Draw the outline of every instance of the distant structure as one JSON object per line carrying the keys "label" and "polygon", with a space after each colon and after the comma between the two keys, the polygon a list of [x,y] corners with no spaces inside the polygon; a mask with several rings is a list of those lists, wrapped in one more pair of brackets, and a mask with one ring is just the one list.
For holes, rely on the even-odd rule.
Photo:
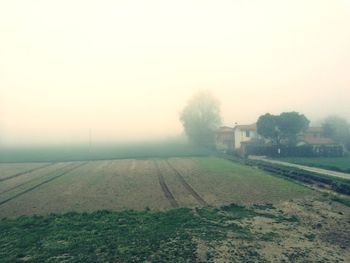
{"label": "distant structure", "polygon": [[258,136],[256,123],[248,125],[236,125],[234,128],[234,149],[236,150],[240,150],[243,142],[247,142],[254,141],[261,138],[259,134]]}
{"label": "distant structure", "polygon": [[[229,153],[235,153],[241,155],[249,154],[260,155],[276,155],[277,146],[272,144],[271,140],[264,138],[257,133],[257,127],[255,122],[254,124],[244,125],[236,125],[233,127],[223,126],[218,129],[215,138],[216,146],[217,150]],[[296,145],[291,147],[283,144],[277,147],[283,148],[283,153],[287,156],[342,156],[344,151],[343,146],[337,143],[330,138],[324,137],[322,127],[309,127],[306,131],[298,136]]]}
{"label": "distant structure", "polygon": [[218,150],[227,151],[241,151],[242,143],[256,140],[261,138],[257,133],[256,123],[248,125],[237,125],[233,128],[227,126],[223,126],[218,129],[215,136],[216,146]]}
{"label": "distant structure", "polygon": [[322,151],[326,148],[335,147],[340,145],[330,138],[325,137],[323,134],[323,128],[321,127],[309,127],[301,136],[298,141],[297,146],[301,146],[308,145],[312,146],[313,150],[313,152],[318,153]]}
{"label": "distant structure", "polygon": [[230,127],[226,126],[222,126],[216,131],[215,136],[215,141],[216,147],[218,150],[227,151],[232,151],[234,148],[235,143],[234,138],[234,129]]}
{"label": "distant structure", "polygon": [[312,145],[332,145],[336,143],[330,138],[325,137],[323,134],[323,128],[321,127],[309,127],[302,135],[297,145],[311,144]]}

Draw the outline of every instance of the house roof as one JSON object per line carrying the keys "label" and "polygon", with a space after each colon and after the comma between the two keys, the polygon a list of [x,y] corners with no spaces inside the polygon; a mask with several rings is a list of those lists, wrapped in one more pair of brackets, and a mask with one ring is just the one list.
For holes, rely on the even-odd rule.
{"label": "house roof", "polygon": [[323,132],[323,128],[321,127],[309,127],[306,131],[306,133],[314,133],[318,132],[316,133],[321,133]]}
{"label": "house roof", "polygon": [[307,137],[309,138],[304,138],[303,141],[308,144],[319,145],[324,145],[335,144],[335,143],[332,139],[328,138],[320,137],[316,138],[312,137]]}
{"label": "house roof", "polygon": [[244,125],[237,125],[233,128],[235,129],[248,130],[252,130],[256,131],[257,130],[256,123],[252,123],[254,124]]}
{"label": "house roof", "polygon": [[235,130],[232,128],[227,126],[224,126],[220,127],[217,131],[217,133],[231,133]]}

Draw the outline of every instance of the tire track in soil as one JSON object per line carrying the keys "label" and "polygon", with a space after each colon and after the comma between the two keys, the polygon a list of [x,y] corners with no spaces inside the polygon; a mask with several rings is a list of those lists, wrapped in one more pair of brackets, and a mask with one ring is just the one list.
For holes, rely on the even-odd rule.
{"label": "tire track in soil", "polygon": [[38,170],[51,166],[57,163],[54,162],[52,163],[51,163],[38,167],[23,171],[7,177],[3,178],[0,179],[0,183],[1,182],[11,179],[21,176],[26,174],[31,173]]}
{"label": "tire track in soil", "polygon": [[[4,194],[8,192],[16,189],[24,185],[29,184],[44,177],[49,175],[53,172],[55,171],[50,171],[52,172],[46,173],[40,176],[24,182],[9,188],[1,192],[0,191],[0,195]],[[63,169],[68,168],[74,166],[74,164],[70,164],[66,165],[67,166],[61,168],[61,170],[65,170]]]}
{"label": "tire track in soil", "polygon": [[165,182],[164,177],[163,177],[160,169],[157,162],[155,161],[154,160],[154,164],[156,168],[158,176],[159,182],[160,185],[165,197],[170,203],[173,208],[179,207],[179,206],[176,200],[170,191],[168,187]]}
{"label": "tire track in soil", "polygon": [[29,192],[37,188],[54,180],[57,179],[62,176],[84,165],[88,163],[89,162],[85,162],[63,172],[58,175],[53,177],[38,184],[23,191],[15,195],[0,202],[0,206],[12,200]]}
{"label": "tire track in soil", "polygon": [[171,169],[173,170],[177,177],[184,187],[197,201],[200,205],[205,206],[209,206],[209,205],[187,182],[183,177],[179,171],[172,165],[170,164],[169,160],[166,160],[166,162]]}
{"label": "tire track in soil", "polygon": [[132,163],[130,167],[130,170],[133,171],[135,170],[136,166],[136,160],[134,159],[133,158]]}

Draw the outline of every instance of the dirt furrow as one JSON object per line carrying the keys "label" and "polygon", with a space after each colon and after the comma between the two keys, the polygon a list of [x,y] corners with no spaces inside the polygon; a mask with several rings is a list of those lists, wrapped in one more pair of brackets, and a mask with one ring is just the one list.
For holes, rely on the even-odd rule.
{"label": "dirt furrow", "polygon": [[176,200],[170,191],[168,187],[165,182],[163,175],[162,177],[161,171],[159,167],[157,162],[155,160],[154,163],[157,171],[159,182],[159,183],[166,199],[170,202],[171,206],[175,208],[175,207],[179,207],[179,206]]}
{"label": "dirt furrow", "polygon": [[23,191],[19,193],[0,202],[0,206],[8,202],[33,190],[56,179],[57,179],[62,176],[84,165],[88,163],[89,162],[84,162],[72,168],[65,171],[64,171],[58,175],[50,178],[50,179],[44,181],[38,184]]}
{"label": "dirt furrow", "polygon": [[[52,171],[48,173],[46,173],[40,176],[24,182],[16,185],[5,190],[1,192],[0,191],[0,195],[4,194],[8,192],[16,189],[24,185],[26,185],[41,179],[46,176],[51,175],[49,174],[53,173]],[[71,164],[66,165],[65,167],[61,168],[62,170],[66,168],[69,168],[75,165],[71,163]]]}
{"label": "dirt furrow", "polygon": [[166,162],[168,165],[174,172],[177,177],[184,187],[197,201],[200,205],[205,206],[209,206],[207,202],[189,185],[178,170],[172,165],[170,163],[167,159]]}
{"label": "dirt furrow", "polygon": [[0,178],[0,182],[15,178],[26,174],[31,173],[38,170],[45,168],[46,168],[55,164],[56,163],[51,163],[38,167],[28,170],[23,171],[10,176],[4,178]]}

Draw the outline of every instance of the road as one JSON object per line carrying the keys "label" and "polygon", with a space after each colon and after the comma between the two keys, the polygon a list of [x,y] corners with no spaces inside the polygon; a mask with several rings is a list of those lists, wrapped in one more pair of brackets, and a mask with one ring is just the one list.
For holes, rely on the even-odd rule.
{"label": "road", "polygon": [[263,161],[277,164],[286,166],[293,167],[320,174],[324,174],[325,175],[338,177],[348,179],[350,179],[350,174],[346,173],[339,172],[325,169],[303,165],[297,164],[281,161],[269,159],[263,156],[249,156],[249,159]]}

